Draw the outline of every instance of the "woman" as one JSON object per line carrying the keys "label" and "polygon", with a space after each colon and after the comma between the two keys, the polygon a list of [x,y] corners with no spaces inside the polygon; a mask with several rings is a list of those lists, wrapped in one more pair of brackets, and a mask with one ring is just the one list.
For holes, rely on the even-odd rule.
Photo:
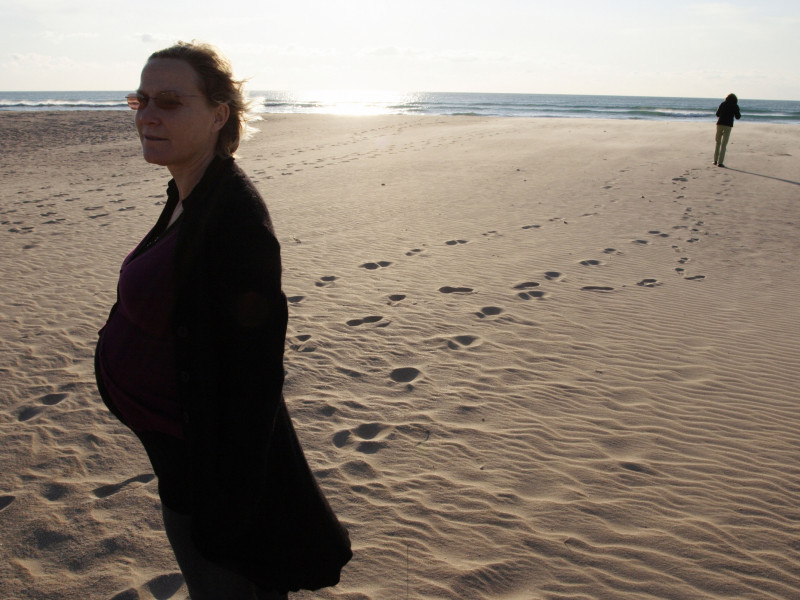
{"label": "woman", "polygon": [[307,465],[282,397],[287,304],[281,288],[280,250],[266,206],[254,186],[231,158],[239,143],[246,107],[240,82],[234,81],[229,63],[213,48],[204,44],[182,43],[152,54],[143,69],[138,93],[128,95],[146,162],[166,166],[172,176],[167,188],[167,203],[153,228],[123,262],[118,285],[118,298],[100,335],[95,358],[98,387],[107,407],[140,438],[157,475],[165,529],[193,600],[285,598],[288,590],[314,589],[338,583],[341,568],[352,556],[346,530],[337,521]]}
{"label": "woman", "polygon": [[719,106],[716,115],[718,118],[716,130],[716,143],[713,164],[725,168],[724,161],[727,146],[734,122],[734,118],[738,120],[741,116],[736,95],[731,92]]}

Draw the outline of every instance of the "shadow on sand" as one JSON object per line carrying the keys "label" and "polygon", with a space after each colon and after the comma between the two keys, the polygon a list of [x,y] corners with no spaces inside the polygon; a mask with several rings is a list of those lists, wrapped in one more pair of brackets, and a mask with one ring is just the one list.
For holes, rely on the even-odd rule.
{"label": "shadow on sand", "polygon": [[791,184],[796,185],[800,185],[800,182],[784,179],[762,174],[750,172],[739,169],[727,167],[723,167],[730,171],[734,171],[746,174],[757,176],[774,180]]}

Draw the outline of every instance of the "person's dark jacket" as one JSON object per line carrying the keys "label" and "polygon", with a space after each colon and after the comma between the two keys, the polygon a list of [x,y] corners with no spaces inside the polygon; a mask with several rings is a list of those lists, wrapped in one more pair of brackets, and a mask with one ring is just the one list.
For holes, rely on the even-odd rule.
{"label": "person's dark jacket", "polygon": [[732,127],[734,123],[734,119],[741,119],[741,114],[737,101],[727,99],[720,104],[715,116],[719,117],[717,123],[719,125],[724,125]]}
{"label": "person's dark jacket", "polygon": [[[266,589],[284,591],[320,588],[338,583],[341,569],[352,556],[348,535],[333,513],[308,466],[283,399],[283,357],[288,314],[286,296],[282,293],[280,248],[262,197],[232,159],[215,158],[192,194],[184,200],[176,252],[177,295],[175,325],[180,401],[191,461],[192,536],[202,555],[244,575]],[[173,192],[152,233],[163,231],[178,198]]]}

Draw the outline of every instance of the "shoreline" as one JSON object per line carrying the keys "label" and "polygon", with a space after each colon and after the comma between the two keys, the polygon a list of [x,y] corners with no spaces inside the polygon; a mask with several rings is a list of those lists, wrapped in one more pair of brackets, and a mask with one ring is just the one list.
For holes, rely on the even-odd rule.
{"label": "shoreline", "polygon": [[[249,94],[255,111],[261,114],[289,114],[358,115],[466,115],[500,117],[571,118],[609,118],[627,120],[686,120],[691,122],[716,121],[714,114],[721,99],[677,97],[547,94],[528,94],[405,92],[334,90],[296,91],[250,90]],[[75,110],[93,110],[107,108],[124,111],[128,106],[121,100],[125,92],[105,91],[87,92],[74,91],[70,92],[0,92],[0,108]],[[800,124],[800,102],[791,100],[745,99],[742,105],[745,119],[757,122]]]}

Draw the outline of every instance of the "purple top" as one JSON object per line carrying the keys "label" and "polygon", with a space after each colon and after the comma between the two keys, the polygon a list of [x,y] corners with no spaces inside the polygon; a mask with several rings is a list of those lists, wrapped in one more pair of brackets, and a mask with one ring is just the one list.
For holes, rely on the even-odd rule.
{"label": "purple top", "polygon": [[99,360],[100,373],[111,400],[133,432],[159,432],[183,439],[178,398],[177,371],[175,359],[175,338],[173,330],[173,315],[176,301],[175,256],[180,220],[150,247],[143,249],[144,240],[124,260],[120,273],[118,287],[119,301],[102,332]]}

